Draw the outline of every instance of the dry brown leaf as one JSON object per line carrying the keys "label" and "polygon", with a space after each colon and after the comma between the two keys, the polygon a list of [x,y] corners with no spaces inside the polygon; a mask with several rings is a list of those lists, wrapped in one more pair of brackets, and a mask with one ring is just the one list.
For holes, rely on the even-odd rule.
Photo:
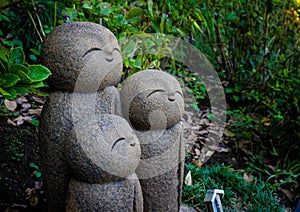
{"label": "dry brown leaf", "polygon": [[36,206],[38,203],[38,197],[34,196],[34,197],[29,198],[30,204],[32,207]]}
{"label": "dry brown leaf", "polygon": [[31,107],[31,104],[29,103],[23,103],[22,106],[22,108],[27,109]]}
{"label": "dry brown leaf", "polygon": [[214,151],[210,151],[208,150],[205,155],[207,157],[211,157],[214,153]]}
{"label": "dry brown leaf", "polygon": [[16,126],[18,125],[10,119],[7,119],[7,122],[9,125]]}
{"label": "dry brown leaf", "polygon": [[20,104],[28,102],[28,99],[23,96],[21,96],[17,98],[16,101],[19,105]]}
{"label": "dry brown leaf", "polygon": [[4,105],[5,105],[7,109],[8,107],[8,110],[13,112],[17,107],[17,103],[15,101],[11,101],[6,99],[4,101]]}
{"label": "dry brown leaf", "polygon": [[30,123],[31,123],[32,117],[27,116],[23,117],[24,116],[20,116],[16,118],[12,121],[16,122],[17,125],[20,125],[24,123],[24,121],[26,121]]}
{"label": "dry brown leaf", "polygon": [[292,200],[295,195],[292,191],[285,189],[279,188],[280,191],[285,194],[288,198]]}
{"label": "dry brown leaf", "polygon": [[191,171],[189,171],[185,178],[185,185],[192,186],[192,180]]}
{"label": "dry brown leaf", "polygon": [[42,109],[29,109],[28,112],[30,115],[35,115],[40,116],[41,114]]}
{"label": "dry brown leaf", "polygon": [[254,176],[248,173],[244,173],[243,175],[243,179],[244,178],[246,182],[250,182],[250,183],[254,181]]}
{"label": "dry brown leaf", "polygon": [[40,103],[40,104],[44,104],[45,101],[41,99],[38,97],[33,97],[34,101]]}
{"label": "dry brown leaf", "polygon": [[199,162],[198,160],[194,160],[192,163],[197,166],[200,167],[202,167],[203,163]]}

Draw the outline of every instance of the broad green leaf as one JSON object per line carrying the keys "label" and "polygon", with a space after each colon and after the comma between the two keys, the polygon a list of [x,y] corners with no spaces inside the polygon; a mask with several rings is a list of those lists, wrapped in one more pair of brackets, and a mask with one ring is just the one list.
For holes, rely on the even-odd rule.
{"label": "broad green leaf", "polygon": [[5,79],[1,78],[0,79],[0,86],[4,85],[6,81]]}
{"label": "broad green leaf", "polygon": [[15,89],[13,88],[9,89],[8,91],[10,95],[3,95],[4,97],[10,100],[14,100],[17,96],[17,93]]}
{"label": "broad green leaf", "polygon": [[8,58],[9,52],[6,48],[1,46],[0,49],[0,59],[7,63],[8,62]]}
{"label": "broad green leaf", "polygon": [[132,19],[140,17],[142,15],[143,15],[144,12],[142,8],[136,7],[132,7],[134,8],[131,8],[129,12],[126,16],[126,19]]}
{"label": "broad green leaf", "polygon": [[18,94],[25,95],[29,93],[30,93],[30,89],[25,87],[16,87],[14,88]]}
{"label": "broad green leaf", "polygon": [[4,96],[10,96],[11,94],[7,91],[5,90],[0,87],[0,93]]}
{"label": "broad green leaf", "polygon": [[47,79],[50,74],[51,76],[51,73],[49,69],[41,65],[31,65],[29,68],[28,76],[32,81],[33,82],[37,82]]}
{"label": "broad green leaf", "polygon": [[10,61],[14,64],[19,64],[23,63],[25,59],[25,55],[23,51],[22,47],[15,47],[17,48],[13,48],[10,53]]}
{"label": "broad green leaf", "polygon": [[24,83],[32,83],[32,81],[29,77],[28,75],[29,71],[29,70],[26,66],[19,64],[14,64],[9,67],[9,72],[16,75],[21,79],[20,81]]}
{"label": "broad green leaf", "polygon": [[3,75],[3,77],[6,81],[4,85],[2,86],[5,88],[11,87],[15,85],[19,80],[20,82],[20,78],[17,75],[9,73],[7,73]]}
{"label": "broad green leaf", "polygon": [[39,120],[37,120],[33,118],[31,121],[31,123],[35,126],[39,126]]}
{"label": "broad green leaf", "polygon": [[40,88],[45,86],[46,85],[42,82],[35,82],[37,83],[33,83],[29,86],[32,88]]}

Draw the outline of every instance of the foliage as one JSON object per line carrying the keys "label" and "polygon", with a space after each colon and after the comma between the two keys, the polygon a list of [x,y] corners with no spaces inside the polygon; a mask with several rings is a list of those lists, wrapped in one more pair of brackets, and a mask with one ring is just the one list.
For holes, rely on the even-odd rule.
{"label": "foliage", "polygon": [[15,99],[18,94],[24,95],[28,93],[35,93],[40,95],[44,94],[37,89],[46,86],[43,82],[51,73],[47,68],[41,65],[30,65],[25,62],[25,56],[22,47],[17,47],[13,48],[9,51],[5,48],[0,48],[0,63],[1,67],[0,74],[0,93],[4,98],[11,99]]}
{"label": "foliage", "polygon": [[207,190],[216,189],[223,189],[225,194],[223,198],[221,199],[224,211],[283,211],[283,209],[276,200],[273,190],[266,184],[255,177],[253,182],[246,182],[244,178],[236,171],[227,166],[221,165],[216,165],[204,168],[198,167],[192,164],[188,164],[186,167],[186,172],[191,171],[193,186],[185,185],[183,188],[183,203],[194,207],[195,208],[202,209],[206,208],[203,201]]}

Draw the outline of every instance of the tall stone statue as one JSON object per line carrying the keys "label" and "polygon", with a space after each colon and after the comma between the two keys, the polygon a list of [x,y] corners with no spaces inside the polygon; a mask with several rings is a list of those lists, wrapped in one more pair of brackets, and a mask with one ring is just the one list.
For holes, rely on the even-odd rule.
{"label": "tall stone statue", "polygon": [[141,160],[136,172],[141,183],[142,188],[145,211],[179,211],[184,161],[184,145],[181,136],[181,119],[184,109],[184,104],[182,91],[179,82],[172,76],[162,71],[154,70],[145,70],[132,75],[123,85],[121,93],[122,108],[124,116],[131,124],[135,130],[140,141],[142,153]]}
{"label": "tall stone statue", "polygon": [[42,49],[41,55],[43,64],[51,70],[52,74],[47,81],[51,89],[48,99],[44,106],[41,117],[41,123],[39,129],[39,136],[40,156],[43,174],[47,190],[47,199],[49,211],[64,211],[68,187],[71,178],[70,165],[66,159],[66,144],[71,130],[74,126],[74,122],[95,114],[120,114],[120,99],[118,90],[114,87],[120,80],[122,72],[122,59],[116,38],[109,30],[102,26],[97,24],[84,22],[69,22],[61,25],[55,28],[47,37]]}
{"label": "tall stone statue", "polygon": [[154,70],[147,70],[136,73],[124,82],[120,95],[116,86],[120,81],[122,73],[122,56],[115,36],[106,28],[98,24],[85,22],[70,22],[58,26],[47,36],[41,52],[42,63],[50,69],[52,74],[47,81],[51,91],[42,111],[39,132],[40,157],[44,179],[46,186],[48,208],[50,212],[73,211],[179,211],[180,204],[184,156],[184,147],[181,137],[181,120],[184,109],[183,95],[179,82],[172,76],[162,71]]}

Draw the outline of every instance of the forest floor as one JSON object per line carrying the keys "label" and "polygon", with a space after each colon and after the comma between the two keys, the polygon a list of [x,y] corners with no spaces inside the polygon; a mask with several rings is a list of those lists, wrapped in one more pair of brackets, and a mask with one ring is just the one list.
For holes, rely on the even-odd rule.
{"label": "forest floor", "polygon": [[[25,98],[21,97],[15,101],[17,103],[6,102],[6,104],[11,111],[3,111],[1,108],[2,115],[0,118],[0,204],[0,211],[10,212],[11,211],[36,211],[41,212],[46,211],[45,188],[43,184],[43,177],[40,171],[39,152],[37,135],[38,131],[37,123],[44,100],[37,97],[30,96]],[[186,163],[193,163],[199,166],[209,166],[215,164],[231,165],[235,169],[242,169],[246,168],[248,159],[247,155],[236,154],[235,146],[224,139],[222,142],[210,147],[215,151],[209,152],[203,152],[203,145],[207,140],[208,131],[215,127],[209,121],[205,112],[195,113],[191,108],[187,108],[183,118],[184,125],[184,137],[186,141]],[[204,159],[210,153],[208,160]]]}

